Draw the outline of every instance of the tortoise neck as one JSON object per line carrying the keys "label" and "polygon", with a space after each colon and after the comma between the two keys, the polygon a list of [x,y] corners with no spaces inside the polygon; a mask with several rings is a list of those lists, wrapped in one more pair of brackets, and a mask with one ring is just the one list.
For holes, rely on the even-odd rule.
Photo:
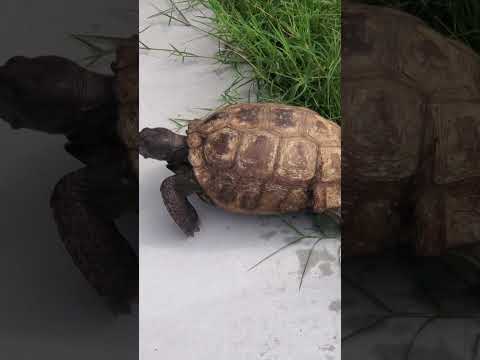
{"label": "tortoise neck", "polygon": [[180,169],[188,168],[192,168],[188,161],[188,149],[185,145],[173,151],[167,160],[167,167],[171,170],[176,173],[178,173]]}
{"label": "tortoise neck", "polygon": [[171,146],[171,151],[168,156],[166,160],[169,165],[177,166],[181,164],[188,163],[188,148],[185,136],[180,135],[173,132],[169,134],[171,138],[170,142]]}

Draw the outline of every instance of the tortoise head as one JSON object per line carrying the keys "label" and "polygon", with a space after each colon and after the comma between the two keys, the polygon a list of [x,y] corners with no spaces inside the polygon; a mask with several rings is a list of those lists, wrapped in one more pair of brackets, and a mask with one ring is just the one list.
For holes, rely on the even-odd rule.
{"label": "tortoise head", "polygon": [[186,146],[186,137],[175,133],[165,128],[145,128],[140,132],[139,141],[139,153],[145,158],[154,158],[154,159],[167,161],[173,158],[175,153],[185,148]]}
{"label": "tortoise head", "polygon": [[89,118],[96,116],[104,116],[104,109],[113,108],[115,103],[115,95],[112,87],[113,77],[92,72],[85,69],[68,59],[56,56],[44,56],[34,57],[14,56],[0,66],[0,117],[11,125],[13,129],[24,128],[42,131],[49,133],[59,133],[66,134],[71,132],[76,118],[88,113]]}

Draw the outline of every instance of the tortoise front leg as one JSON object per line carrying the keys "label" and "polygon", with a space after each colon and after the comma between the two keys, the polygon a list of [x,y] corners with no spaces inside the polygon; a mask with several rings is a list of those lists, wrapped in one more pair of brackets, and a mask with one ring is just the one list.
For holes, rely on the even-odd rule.
{"label": "tortoise front leg", "polygon": [[115,312],[130,312],[129,306],[136,301],[138,294],[138,260],[135,252],[127,241],[117,229],[112,218],[99,208],[98,204],[109,200],[109,194],[105,195],[101,184],[95,184],[95,176],[90,176],[87,167],[64,176],[55,187],[50,201],[61,238],[67,250],[70,254],[74,262],[89,282],[101,296],[105,296]]}
{"label": "tortoise front leg", "polygon": [[186,197],[196,191],[193,185],[184,177],[180,175],[174,175],[164,180],[161,186],[161,191],[164,203],[172,218],[187,236],[193,236],[195,232],[199,231],[199,219],[197,213]]}

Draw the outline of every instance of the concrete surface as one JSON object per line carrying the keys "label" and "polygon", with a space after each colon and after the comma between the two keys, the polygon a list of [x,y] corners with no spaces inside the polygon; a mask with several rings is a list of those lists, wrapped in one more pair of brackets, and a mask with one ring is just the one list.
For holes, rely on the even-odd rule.
{"label": "concrete surface", "polygon": [[[163,162],[142,159],[140,163],[140,360],[247,360],[258,359],[303,360],[340,359],[340,274],[337,254],[339,243],[336,239],[325,240],[319,244],[313,254],[301,291],[298,290],[300,277],[311,242],[301,243],[287,249],[250,272],[246,270],[266,255],[293,239],[296,235],[277,218],[272,218],[232,215],[203,203],[198,198],[191,198],[201,218],[201,231],[193,238],[186,239],[169,216],[162,202],[159,190],[160,182],[170,175]],[[188,59],[184,62],[161,51],[141,51],[140,60],[140,127],[175,127],[169,118],[179,117],[192,118],[205,115],[199,108],[213,108],[220,105],[219,96],[232,80],[232,72],[206,59]],[[148,0],[140,0],[140,29],[150,26],[140,37],[149,47],[168,48],[171,43],[177,48],[211,56],[218,47],[218,43],[207,38],[198,38],[199,34],[194,29],[173,23],[169,27],[167,19],[162,17],[146,19],[156,11]],[[293,220],[300,228],[312,226],[308,217],[300,217]],[[166,9],[169,3],[156,0],[155,4],[161,9]]]}
{"label": "concrete surface", "polygon": [[428,258],[408,259],[397,254],[355,259],[343,259],[342,267],[342,335],[345,339],[342,344],[342,359],[347,360],[359,359],[418,360],[428,359],[443,360],[478,360],[480,356],[480,330],[478,293],[468,290],[469,284],[463,281],[458,272],[435,257]]}

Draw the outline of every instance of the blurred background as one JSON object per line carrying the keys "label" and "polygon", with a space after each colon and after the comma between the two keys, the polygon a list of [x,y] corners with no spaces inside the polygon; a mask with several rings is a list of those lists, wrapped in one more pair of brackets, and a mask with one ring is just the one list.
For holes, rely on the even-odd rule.
{"label": "blurred background", "polygon": [[[480,359],[480,266],[477,244],[462,250],[445,252],[443,256],[417,257],[412,255],[412,249],[406,246],[373,256],[342,259],[342,359],[418,359],[473,360]],[[370,4],[395,8],[415,16],[424,21],[426,25],[444,36],[444,45],[441,50],[445,50],[448,38],[456,40],[480,53],[480,6],[477,0],[442,1],[432,0],[417,1],[403,0],[359,0],[354,3]],[[385,26],[379,14],[370,10],[364,15],[357,14],[357,21],[364,16],[370,20],[369,44],[381,46],[382,38],[371,35],[376,32],[389,35],[379,26]],[[475,78],[467,67],[455,68],[449,63],[446,70],[454,72],[453,80],[449,85],[453,86],[464,78],[468,81]],[[412,29],[402,18],[401,13],[396,13],[398,20],[391,18],[389,22],[400,37]],[[473,217],[465,225],[468,229],[458,241],[465,241],[472,234],[478,234],[478,218]],[[403,47],[401,52],[395,45],[392,37],[387,37],[392,53],[413,59],[416,54]],[[407,93],[391,91],[391,106],[399,105]],[[408,91],[412,94],[422,86],[418,78],[413,77],[413,85]],[[466,104],[460,101],[450,115],[454,119]],[[370,241],[371,237],[349,239],[344,228],[343,240]],[[403,44],[413,43],[417,40],[414,30]],[[382,141],[381,127],[372,135],[372,139]],[[422,70],[432,72],[432,79],[438,78],[427,62]],[[363,75],[346,71],[343,66],[344,76],[351,77]],[[378,237],[378,227],[372,226],[370,234]],[[441,51],[431,57],[432,64],[441,56]],[[413,234],[408,232],[404,237],[407,242],[412,240]],[[354,2],[344,2],[342,12],[350,6]],[[360,37],[350,28],[350,38]],[[440,229],[439,236],[444,235],[448,225]],[[378,62],[371,56],[372,66],[379,66]],[[460,136],[459,142],[467,143],[467,139]],[[365,218],[375,222],[374,218],[367,214]],[[434,215],[428,223],[434,223],[437,219]],[[451,187],[462,189],[462,183]],[[378,192],[379,184],[371,185]],[[471,102],[478,104],[478,96]],[[475,66],[480,67],[480,56]],[[365,214],[359,211],[356,215],[360,217]],[[473,193],[469,198],[474,199],[477,194]],[[358,34],[364,29],[356,28]],[[342,144],[345,155],[345,140]],[[391,238],[399,236],[397,231]],[[342,193],[343,201],[348,199]],[[469,53],[474,60],[476,55]],[[381,238],[386,242],[391,239]]]}
{"label": "blurred background", "polygon": [[[136,315],[115,317],[77,269],[60,241],[49,204],[52,189],[63,175],[83,165],[63,150],[65,137],[26,130],[12,130],[7,123],[0,121],[0,214],[1,239],[0,266],[0,285],[2,289],[0,300],[0,346],[2,357],[11,359],[55,358],[82,359],[135,359],[138,355],[138,319]],[[88,48],[68,35],[73,33],[129,36],[138,30],[138,2],[130,0],[108,1],[74,1],[54,0],[46,2],[23,0],[5,0],[0,4],[0,64],[15,55],[33,56],[46,55],[64,56],[84,65],[83,59],[91,55]],[[137,247],[137,216],[132,216],[121,221],[122,230]],[[110,59],[95,64],[92,70],[108,72]]]}

